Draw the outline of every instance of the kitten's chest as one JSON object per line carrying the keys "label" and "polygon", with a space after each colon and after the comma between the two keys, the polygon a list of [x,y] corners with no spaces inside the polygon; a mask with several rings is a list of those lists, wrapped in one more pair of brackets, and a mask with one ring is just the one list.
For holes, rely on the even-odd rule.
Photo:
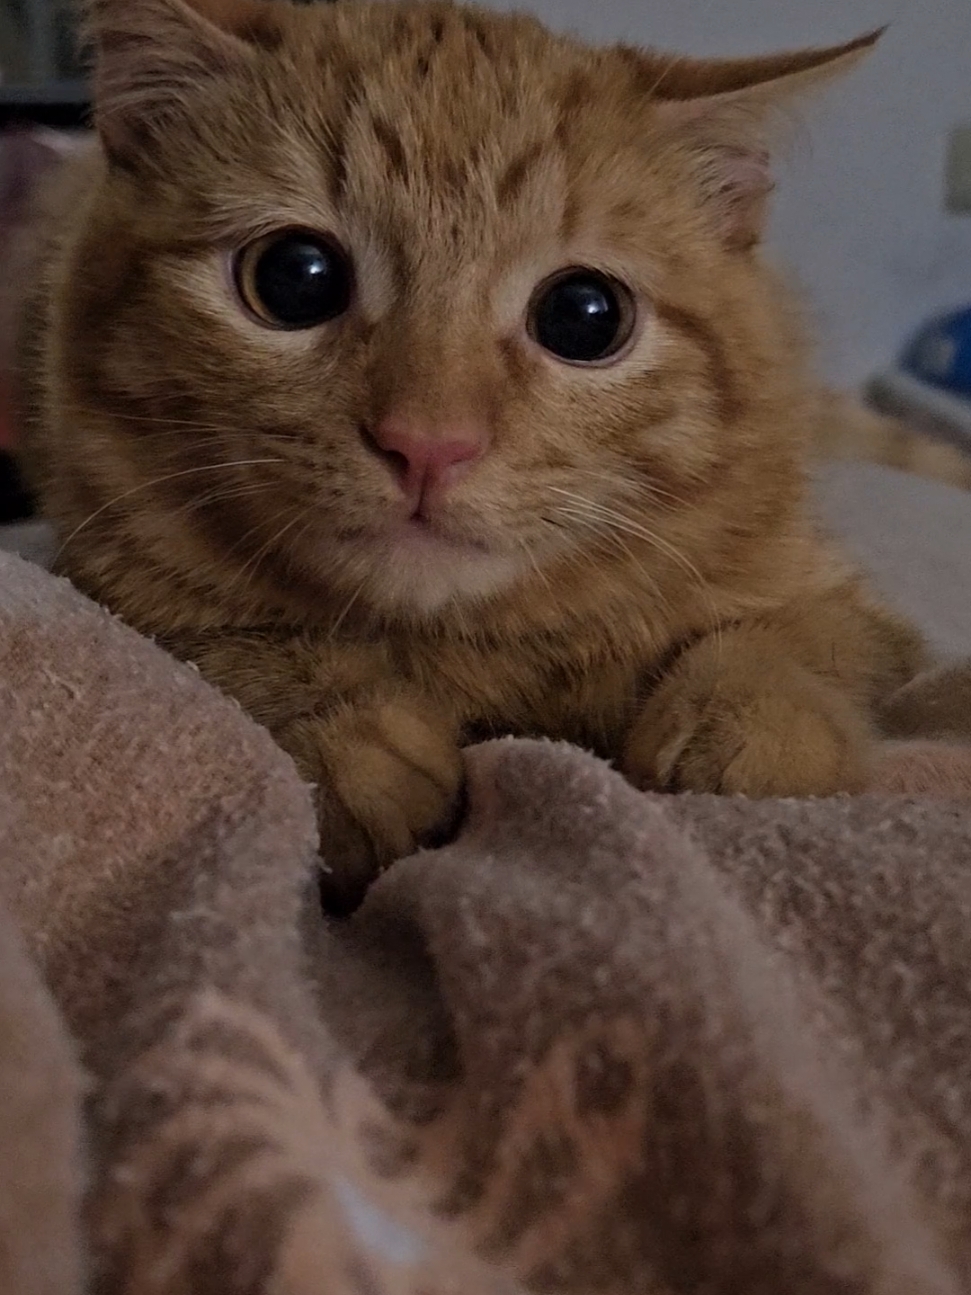
{"label": "kitten's chest", "polygon": [[644,677],[651,664],[649,652],[621,651],[603,635],[592,636],[588,642],[572,643],[559,636],[535,635],[507,643],[439,644],[432,650],[409,654],[408,673],[460,722],[467,742],[502,735],[541,736],[575,742],[608,756],[615,756],[644,689]]}

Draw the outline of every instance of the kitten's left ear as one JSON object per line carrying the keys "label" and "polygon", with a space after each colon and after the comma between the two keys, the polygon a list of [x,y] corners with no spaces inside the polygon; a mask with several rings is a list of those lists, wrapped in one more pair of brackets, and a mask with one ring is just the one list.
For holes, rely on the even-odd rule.
{"label": "kitten's left ear", "polygon": [[765,221],[768,196],[774,187],[770,172],[768,147],[773,121],[779,112],[804,93],[815,90],[855,66],[871,51],[883,33],[884,28],[840,46],[741,60],[664,59],[654,54],[641,54],[637,80],[649,92],[657,123],[691,152],[727,245],[740,249],[750,248],[761,239]]}
{"label": "kitten's left ear", "polygon": [[257,48],[271,46],[279,39],[276,6],[268,0],[87,0],[85,31],[94,56],[94,121],[109,157],[127,166],[136,166],[154,125],[165,121],[201,80],[232,70],[253,57]]}

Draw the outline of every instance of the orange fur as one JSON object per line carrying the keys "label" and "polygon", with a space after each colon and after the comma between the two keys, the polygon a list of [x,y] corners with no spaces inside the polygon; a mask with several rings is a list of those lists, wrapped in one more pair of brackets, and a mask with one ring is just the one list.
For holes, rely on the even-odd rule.
{"label": "orange fur", "polygon": [[[855,60],[870,43],[754,61],[698,63],[620,47],[598,50],[547,32],[534,20],[437,3],[294,6],[235,0],[95,0],[90,9],[100,146],[66,184],[68,218],[54,224],[28,317],[26,383],[30,457],[63,543],[58,565],[88,592],[192,662],[269,727],[319,789],[323,854],[338,866],[334,889],[356,893],[377,867],[448,825],[461,793],[461,743],[506,731],[571,739],[618,760],[638,785],[765,793],[825,793],[863,783],[871,709],[922,662],[918,636],[874,602],[805,516],[803,459],[825,400],[808,378],[795,312],[757,255],[769,177],[764,154],[773,112],[795,93]],[[235,249],[288,225],[335,236],[355,262],[354,302],[342,318],[300,333],[268,330],[239,307],[225,264]],[[543,353],[523,327],[530,295],[543,278],[568,265],[593,266],[625,284],[637,308],[632,343],[610,363],[576,368]],[[375,451],[373,428],[386,416],[417,419],[441,438],[472,420],[488,431],[489,451],[439,499],[429,526],[410,525],[387,456]]]}

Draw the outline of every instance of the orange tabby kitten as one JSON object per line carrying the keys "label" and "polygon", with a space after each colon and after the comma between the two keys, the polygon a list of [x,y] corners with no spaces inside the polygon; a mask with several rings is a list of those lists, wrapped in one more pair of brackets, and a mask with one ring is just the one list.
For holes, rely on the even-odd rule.
{"label": "orange tabby kitten", "polygon": [[742,61],[694,62],[623,47],[592,49],[522,18],[438,2],[297,7],[263,0],[99,0],[90,7],[99,145],[67,181],[29,321],[26,374],[31,459],[62,540],[59,566],[83,589],[193,663],[269,728],[319,789],[322,842],[337,902],[352,901],[377,868],[448,828],[461,797],[462,743],[491,734],[541,734],[575,741],[615,759],[636,785],[769,795],[831,793],[861,784],[874,703],[916,671],[923,653],[915,634],[871,600],[806,519],[802,459],[823,405],[807,374],[793,313],[757,254],[769,182],[765,137],[776,108],[865,53],[874,37],[837,49]]}

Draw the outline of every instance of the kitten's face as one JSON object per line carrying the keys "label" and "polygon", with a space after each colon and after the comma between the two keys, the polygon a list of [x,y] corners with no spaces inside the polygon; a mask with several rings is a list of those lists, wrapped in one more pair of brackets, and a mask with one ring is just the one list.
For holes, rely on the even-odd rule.
{"label": "kitten's face", "polygon": [[[189,41],[195,67],[166,123],[104,131],[117,152],[84,256],[101,261],[78,295],[78,318],[91,346],[74,373],[78,404],[105,408],[140,479],[159,478],[177,525],[194,528],[222,559],[400,612],[427,614],[452,600],[490,596],[568,563],[597,562],[635,547],[649,563],[685,541],[684,520],[732,471],[743,476],[779,451],[751,429],[745,412],[789,378],[790,351],[769,291],[719,192],[736,204],[761,190],[711,179],[645,89],[645,66],[621,51],[593,53],[520,20],[439,5],[292,8],[272,23],[233,20],[233,37],[202,26],[158,41]],[[251,5],[239,15],[284,10]]]}

